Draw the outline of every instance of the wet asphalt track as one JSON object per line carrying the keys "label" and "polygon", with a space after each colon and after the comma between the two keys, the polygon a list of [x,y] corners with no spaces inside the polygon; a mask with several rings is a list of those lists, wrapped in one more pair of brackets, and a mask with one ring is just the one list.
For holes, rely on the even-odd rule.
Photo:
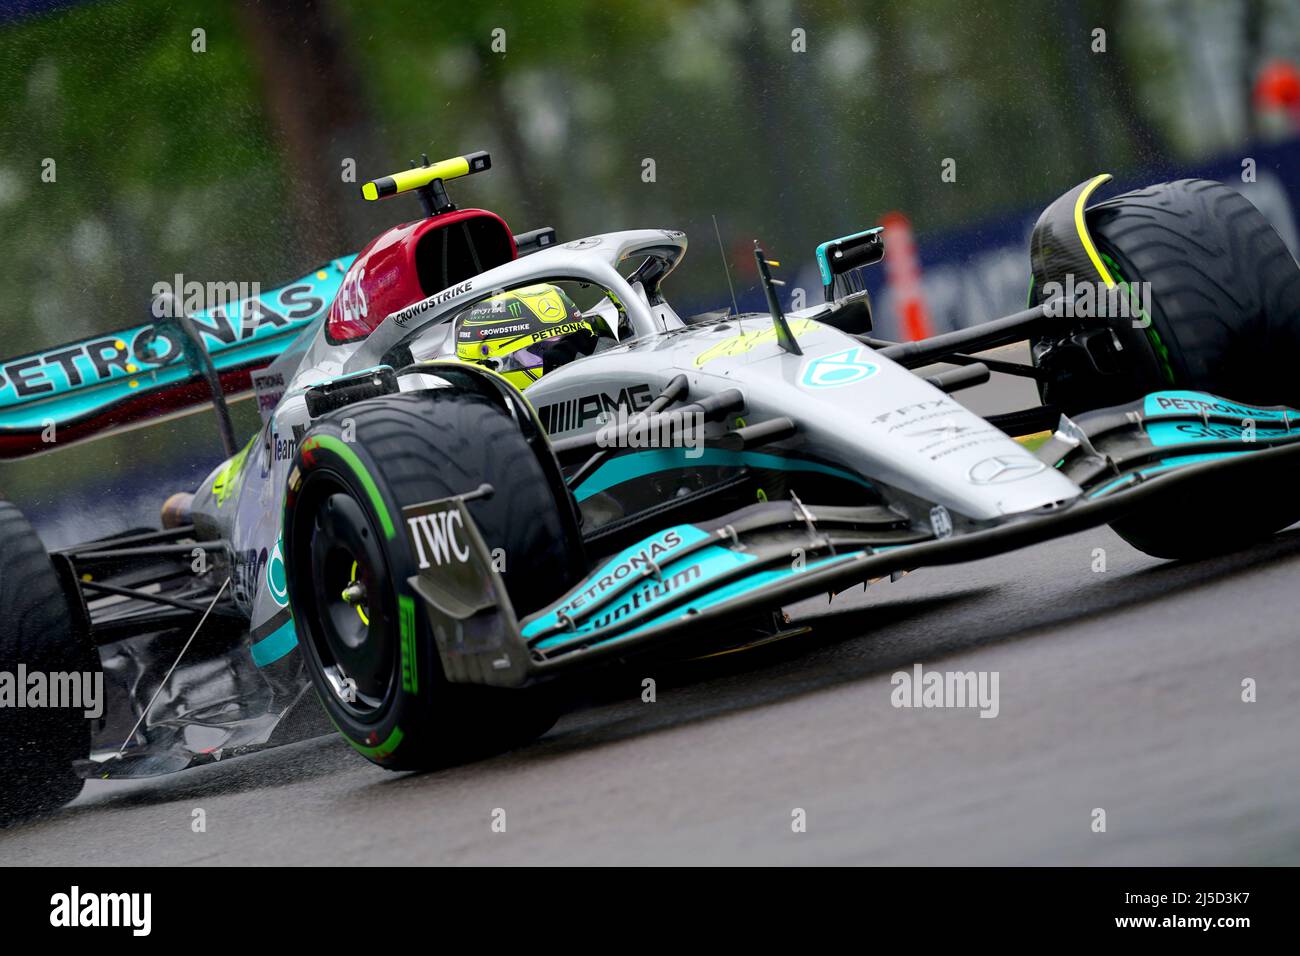
{"label": "wet asphalt track", "polygon": [[[1248,551],[1181,565],[1146,558],[1103,528],[1001,557],[929,572],[797,606],[815,632],[740,654],[658,671],[658,702],[640,702],[640,671],[622,676],[533,745],[487,761],[425,775],[395,775],[371,766],[335,737],[321,737],[152,781],[89,783],[79,801],[54,816],[0,833],[0,862],[34,864],[643,864],[1300,864],[1300,528]],[[890,675],[919,661],[929,669],[998,671],[1001,713],[985,720],[975,711],[892,708]],[[1241,681],[1258,681],[1258,702],[1241,702]],[[791,832],[792,808],[806,810],[807,833]],[[1108,813],[1105,834],[1089,829],[1096,806]],[[190,831],[195,808],[206,811],[207,833]],[[490,828],[495,808],[506,811],[506,833]],[[1098,546],[1106,551],[1106,571],[1091,569]]]}
{"label": "wet asphalt track", "polygon": [[[318,738],[153,781],[89,783],[78,802],[52,818],[0,833],[0,861],[37,864],[468,863],[1296,864],[1300,855],[1300,530],[1266,546],[1195,564],[1170,565],[1139,555],[1108,532],[1096,530],[1002,558],[931,572],[799,607],[817,614],[818,634],[660,674],[657,703],[641,703],[635,674],[562,722],[538,743],[488,761],[426,775],[395,775],[371,766],[335,737]],[[975,711],[894,709],[889,675],[918,661],[937,669],[999,671],[1000,714],[984,720]],[[1258,703],[1240,702],[1242,678],[1258,680]],[[1092,808],[1107,809],[1107,833],[1089,831]],[[807,811],[807,833],[790,832],[794,807]],[[1107,549],[1107,571],[1091,571],[1093,547]],[[194,808],[206,810],[207,833],[189,829]],[[494,808],[506,809],[506,833],[489,828]]]}

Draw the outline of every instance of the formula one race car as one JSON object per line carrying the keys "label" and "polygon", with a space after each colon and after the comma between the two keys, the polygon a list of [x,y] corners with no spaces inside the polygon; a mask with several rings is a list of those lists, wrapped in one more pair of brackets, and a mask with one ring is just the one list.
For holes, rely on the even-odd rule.
{"label": "formula one race car", "polygon": [[[1074,188],[1044,210],[1031,237],[1031,301],[1025,311],[912,343],[871,338],[871,308],[858,271],[882,258],[884,237],[877,228],[818,246],[825,302],[784,314],[764,251],[754,251],[768,312],[679,317],[662,291],[688,241],[670,228],[616,232],[560,243],[550,228],[516,236],[496,214],[452,205],[445,183],[490,167],[480,152],[366,183],[365,200],[414,192],[427,213],[291,285],[217,311],[188,314],[0,364],[0,457],[28,455],[213,402],[230,454],[195,491],[168,500],[161,525],[48,553],[17,509],[0,502],[0,671],[49,676],[102,670],[112,699],[98,723],[69,708],[0,708],[4,809],[11,816],[72,799],[84,778],[164,773],[267,742],[310,685],[342,737],[369,759],[392,770],[432,767],[505,748],[546,732],[570,675],[638,655],[691,657],[786,634],[782,606],[912,569],[980,558],[1105,523],[1151,555],[1187,559],[1250,544],[1300,519],[1300,375],[1300,269],[1278,235],[1248,201],[1218,182],[1174,181],[1088,205],[1104,174]],[[1041,405],[980,418],[949,396],[996,372],[1033,378]],[[233,446],[224,396],[254,391],[265,423],[241,450]],[[976,354],[1027,339],[1032,365]],[[31,687],[10,677],[11,696]]]}

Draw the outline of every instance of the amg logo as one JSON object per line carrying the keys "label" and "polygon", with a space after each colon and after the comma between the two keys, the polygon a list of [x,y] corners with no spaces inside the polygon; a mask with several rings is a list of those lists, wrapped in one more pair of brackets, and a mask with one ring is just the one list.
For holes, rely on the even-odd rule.
{"label": "amg logo", "polygon": [[453,560],[464,565],[470,558],[470,549],[460,540],[465,531],[461,511],[454,509],[407,518],[411,538],[416,548],[419,570],[426,570],[434,564],[441,566]]}
{"label": "amg logo", "polygon": [[539,407],[538,414],[544,429],[552,435],[581,428],[594,421],[603,421],[606,413],[616,416],[620,407],[635,412],[643,411],[653,400],[653,391],[648,384],[628,386],[615,394],[600,392]]}

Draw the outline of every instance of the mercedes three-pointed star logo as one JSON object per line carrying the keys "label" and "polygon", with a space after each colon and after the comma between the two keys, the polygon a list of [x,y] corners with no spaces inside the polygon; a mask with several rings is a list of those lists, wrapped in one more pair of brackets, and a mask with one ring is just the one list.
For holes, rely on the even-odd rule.
{"label": "mercedes three-pointed star logo", "polygon": [[977,485],[999,484],[1019,480],[1041,472],[1046,468],[1045,464],[1030,458],[1023,458],[1007,456],[996,456],[981,461],[972,466],[968,472],[968,480]]}

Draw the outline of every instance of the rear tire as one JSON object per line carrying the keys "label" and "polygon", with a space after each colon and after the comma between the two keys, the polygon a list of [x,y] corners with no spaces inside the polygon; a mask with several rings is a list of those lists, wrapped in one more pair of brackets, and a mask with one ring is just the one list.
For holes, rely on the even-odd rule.
{"label": "rear tire", "polygon": [[[507,561],[502,575],[516,611],[521,617],[559,596],[570,586],[576,543],[566,532],[554,494],[533,451],[510,416],[491,400],[447,388],[423,393],[394,395],[351,405],[316,423],[300,447],[295,465],[300,476],[286,503],[284,542],[290,601],[302,651],[323,706],[342,735],[369,760],[393,770],[429,769],[491,754],[540,736],[558,719],[558,700],[550,687],[517,690],[447,683],[421,601],[406,582],[418,569],[400,522],[405,506],[473,491],[487,481],[495,494],[466,503],[489,550],[502,549]],[[402,605],[415,611],[416,680],[403,680]],[[362,583],[367,599],[363,608],[342,604],[340,573]],[[351,677],[357,689],[350,702],[339,689],[342,679]],[[385,538],[383,509],[398,533]],[[361,609],[366,621],[352,620]]]}
{"label": "rear tire", "polygon": [[[98,653],[77,637],[62,584],[38,535],[16,507],[0,500],[0,622],[0,670],[16,677],[20,663],[29,673],[94,673],[99,671]],[[84,782],[73,770],[73,761],[89,756],[91,725],[80,710],[48,707],[36,709],[5,706],[0,707],[0,822],[14,821],[38,812],[56,809],[76,798]],[[15,687],[17,694],[25,693],[26,687]]]}

